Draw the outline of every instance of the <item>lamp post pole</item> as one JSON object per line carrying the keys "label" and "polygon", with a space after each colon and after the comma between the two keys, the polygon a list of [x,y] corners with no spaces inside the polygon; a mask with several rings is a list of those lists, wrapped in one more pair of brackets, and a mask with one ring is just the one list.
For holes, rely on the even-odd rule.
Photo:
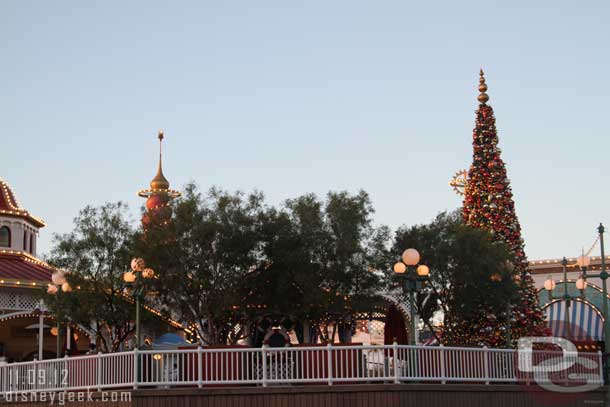
{"label": "lamp post pole", "polygon": [[[585,291],[587,278],[598,278],[602,280],[602,304],[605,360],[604,367],[604,379],[607,384],[610,380],[610,364],[606,360],[610,352],[610,326],[608,304],[607,280],[610,275],[606,270],[606,263],[604,243],[604,235],[605,229],[601,222],[597,230],[599,237],[601,256],[601,268],[600,273],[590,275],[587,271],[590,261],[589,257],[583,253],[577,260],[577,264],[580,268],[582,274],[576,282],[576,288],[581,291],[581,297],[585,297]],[[569,303],[570,299],[577,298],[569,295],[567,291],[567,274],[566,269],[567,261],[565,257],[562,261],[564,276],[564,300],[566,300],[569,311]],[[553,300],[552,291],[555,285],[550,276],[544,284],[549,293],[549,298]],[[570,328],[569,315],[567,311],[568,325],[568,329]]]}
{"label": "lamp post pole", "polygon": [[609,275],[606,269],[604,246],[604,234],[605,230],[603,224],[600,223],[598,230],[600,242],[601,258],[601,270],[599,276],[602,280],[603,300],[604,326],[604,347],[605,353],[610,353],[610,321],[608,321],[608,314],[607,281]]}
{"label": "lamp post pole", "polygon": [[42,300],[40,300],[39,305],[39,313],[38,318],[39,316],[38,327],[38,360],[43,361],[43,357],[44,325],[44,315],[47,310],[46,309]]}
{"label": "lamp post pole", "polygon": [[600,278],[602,281],[602,310],[604,318],[603,320],[604,342],[604,352],[606,355],[604,366],[604,378],[606,382],[610,381],[610,365],[606,360],[606,359],[610,353],[610,324],[608,310],[608,301],[607,280],[610,275],[606,270],[606,263],[604,243],[604,235],[605,229],[601,222],[597,230],[599,235],[601,262],[601,269],[599,274],[587,274],[586,267],[589,261],[584,255],[578,260],[583,270],[583,277],[586,281],[586,277]]}
{"label": "lamp post pole", "polygon": [[140,310],[144,292],[144,287],[140,281],[142,278],[147,279],[154,278],[155,273],[151,268],[147,268],[143,259],[139,258],[134,258],[131,262],[131,270],[124,273],[123,279],[127,286],[133,286],[133,294],[136,308],[135,313],[135,348],[139,349],[141,345]]}
{"label": "lamp post pole", "polygon": [[402,255],[402,261],[397,262],[393,268],[395,273],[404,275],[405,280],[404,289],[408,294],[410,312],[409,345],[417,345],[417,340],[416,329],[417,313],[415,301],[415,293],[421,289],[425,281],[429,280],[429,268],[422,264],[418,265],[420,258],[419,253],[414,249],[406,249]]}
{"label": "lamp post pole", "polygon": [[[56,296],[58,307],[61,305],[60,301],[63,293],[72,291],[72,288],[66,278],[66,273],[60,270],[56,270],[52,275],[51,279],[53,283],[48,286],[47,293]],[[56,355],[58,359],[61,355],[61,313],[58,308],[56,311],[57,334],[56,345]]]}
{"label": "lamp post pole", "polygon": [[[57,326],[56,349],[56,357],[59,358],[61,357],[61,324],[60,315],[59,312],[56,316],[57,320],[56,322]],[[61,297],[61,290],[57,290],[57,294],[58,302]]]}
{"label": "lamp post pole", "polygon": [[[584,297],[584,290],[586,286],[586,282],[584,274],[576,282],[576,288],[581,291],[581,295],[573,296],[569,294],[569,287],[567,273],[568,260],[564,257],[561,262],[563,273],[563,279],[562,283],[563,287],[563,295],[556,297],[553,296],[553,291],[556,287],[556,283],[552,279],[550,275],[543,285],[548,292],[549,300],[558,299],[564,300],[566,304],[566,330],[568,338],[572,338],[570,315],[571,300]],[[586,266],[580,268],[586,271]]]}
{"label": "lamp post pole", "polygon": [[136,278],[135,284],[135,291],[136,313],[136,319],[135,348],[140,349],[141,340],[140,342],[141,335],[140,332],[140,298],[141,296],[139,284],[139,278]]}
{"label": "lamp post pole", "polygon": [[57,325],[57,329],[56,348],[56,357],[59,358],[62,356],[60,354],[61,352],[60,338],[61,332],[61,326],[58,318]]}
{"label": "lamp post pole", "polygon": [[561,262],[563,271],[563,277],[564,293],[563,298],[566,304],[567,335],[570,339],[572,336],[571,328],[570,313],[571,301],[572,297],[570,296],[568,291],[569,287],[568,285],[567,270],[567,259],[564,257]]}
{"label": "lamp post pole", "polygon": [[[416,325],[416,321],[417,315],[415,307],[415,293],[413,289],[409,289],[409,298],[410,312],[411,316],[410,321],[411,328],[410,326],[409,332],[410,336],[409,341],[411,345],[417,345]],[[409,286],[410,281],[406,282]]]}
{"label": "lamp post pole", "polygon": [[134,368],[134,388],[136,388],[139,379],[140,363],[137,352],[141,345],[140,318],[140,310],[141,302],[144,291],[144,287],[139,280],[144,277],[146,279],[154,277],[154,272],[151,268],[146,268],[145,261],[140,258],[134,258],[131,262],[131,269],[123,274],[123,279],[127,286],[133,286],[133,293],[136,307],[135,314],[135,335]]}

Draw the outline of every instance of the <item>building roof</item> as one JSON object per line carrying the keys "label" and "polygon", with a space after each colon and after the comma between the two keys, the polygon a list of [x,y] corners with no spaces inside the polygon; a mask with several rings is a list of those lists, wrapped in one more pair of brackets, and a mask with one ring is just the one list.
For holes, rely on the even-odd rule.
{"label": "building roof", "polygon": [[0,215],[15,217],[24,219],[36,227],[40,228],[46,226],[43,220],[33,216],[26,210],[20,206],[13,191],[8,183],[1,178],[0,179]]}
{"label": "building roof", "polygon": [[51,275],[54,270],[51,266],[25,252],[9,250],[0,250],[0,285],[19,286],[25,287],[30,286],[40,286],[45,285],[51,282]]}
{"label": "building roof", "polygon": [[[546,274],[561,273],[563,272],[562,259],[547,259],[545,260],[535,260],[529,262],[529,268],[532,274]],[[593,271],[601,270],[601,256],[590,257],[591,265],[586,269]],[[568,272],[573,271],[580,271],[576,263],[577,259],[576,257],[566,259],[568,263],[567,266]],[[610,270],[610,256],[606,256],[605,266],[606,264],[606,270]]]}

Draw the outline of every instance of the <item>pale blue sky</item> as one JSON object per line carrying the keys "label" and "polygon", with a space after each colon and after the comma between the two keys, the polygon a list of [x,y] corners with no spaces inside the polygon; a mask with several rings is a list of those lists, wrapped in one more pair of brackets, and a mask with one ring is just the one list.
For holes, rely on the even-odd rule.
{"label": "pale blue sky", "polygon": [[530,259],[577,255],[581,246],[593,243],[596,224],[605,220],[610,227],[608,181],[610,65],[610,8],[608,1],[485,2],[330,1],[154,2],[0,1],[0,126],[2,130],[0,176],[12,184],[22,204],[49,224],[41,233],[40,250],[48,250],[52,234],[70,231],[72,219],[84,205],[125,199],[137,218],[142,201],[134,193],[147,185],[155,173],[158,129],[166,130],[165,174],[177,188],[194,179],[203,189],[215,185],[231,190],[261,189],[272,204],[308,192],[323,194],[330,190],[369,191],[376,209],[376,222],[391,226],[427,222],[439,211],[458,207],[462,202],[446,184],[455,171],[470,166],[478,68],[486,69],[491,104],[495,109],[503,156],[506,160]]}

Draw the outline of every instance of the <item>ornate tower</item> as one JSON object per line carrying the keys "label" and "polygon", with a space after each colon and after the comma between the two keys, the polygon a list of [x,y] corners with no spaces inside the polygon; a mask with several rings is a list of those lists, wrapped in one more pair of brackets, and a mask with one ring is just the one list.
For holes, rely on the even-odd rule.
{"label": "ornate tower", "polygon": [[17,251],[29,254],[35,257],[36,255],[37,238],[40,228],[45,226],[44,221],[30,214],[27,210],[20,206],[9,184],[0,177],[0,252],[5,251]]}
{"label": "ornate tower", "polygon": [[170,184],[163,174],[162,163],[162,142],[164,138],[164,134],[161,130],[158,134],[159,144],[159,160],[157,173],[150,183],[150,188],[138,191],[138,196],[146,198],[146,212],[142,218],[142,222],[145,227],[150,224],[151,221],[156,220],[163,222],[167,220],[170,216],[169,207],[169,202],[173,199],[178,197],[182,194],[175,190],[170,189]]}

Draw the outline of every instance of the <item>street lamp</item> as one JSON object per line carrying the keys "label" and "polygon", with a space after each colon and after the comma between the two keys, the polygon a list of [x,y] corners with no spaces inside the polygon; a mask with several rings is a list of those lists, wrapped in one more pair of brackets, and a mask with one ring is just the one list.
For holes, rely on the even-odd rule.
{"label": "street lamp", "polygon": [[[594,274],[587,274],[587,268],[590,264],[590,258],[583,253],[577,260],[577,264],[580,268],[582,273],[580,280],[584,281],[583,292],[586,287],[586,281],[588,277],[599,278],[602,280],[602,291],[603,295],[602,304],[602,311],[604,319],[603,327],[604,333],[604,352],[607,358],[610,351],[610,324],[608,310],[608,303],[607,280],[610,275],[606,270],[606,262],[604,246],[604,235],[605,229],[601,222],[597,229],[600,244],[601,258],[601,268],[600,273]],[[607,384],[610,377],[610,365],[605,358],[604,369],[604,377]]]}
{"label": "street lamp", "polygon": [[582,290],[581,295],[575,296],[570,295],[568,291],[567,265],[568,263],[567,259],[564,257],[561,262],[563,271],[563,279],[562,283],[564,287],[562,296],[556,297],[553,295],[553,291],[557,285],[550,275],[548,277],[544,284],[545,289],[548,291],[549,299],[551,300],[556,299],[563,299],[566,304],[566,312],[567,334],[568,338],[571,338],[571,329],[570,314],[571,300],[582,297]]}
{"label": "street lamp", "polygon": [[139,283],[141,278],[148,279],[153,278],[155,274],[152,268],[147,268],[143,259],[139,258],[134,258],[131,262],[131,270],[124,273],[123,275],[123,279],[125,283],[133,288],[133,294],[136,304],[136,321],[135,348],[140,349],[140,304],[144,294],[144,287]]}
{"label": "street lamp", "polygon": [[422,264],[418,265],[420,258],[419,252],[416,249],[410,248],[404,251],[402,255],[402,261],[397,262],[393,267],[394,273],[404,276],[405,280],[404,290],[409,294],[410,316],[409,343],[415,346],[416,342],[416,336],[415,332],[417,315],[415,303],[415,293],[421,290],[424,284],[429,278],[430,271],[428,266]]}
{"label": "street lamp", "polygon": [[[66,278],[64,271],[60,270],[56,270],[51,277],[52,284],[48,285],[47,292],[48,294],[55,295],[57,299],[61,298],[61,293],[63,292],[67,293],[72,291],[72,288]],[[60,357],[61,347],[61,320],[59,310],[56,310],[56,321],[57,325],[56,328],[57,332],[56,347],[56,355],[58,359]],[[70,341],[68,339],[68,347]]]}
{"label": "street lamp", "polygon": [[[587,269],[590,264],[590,259],[587,255],[583,254],[579,256],[576,263],[580,269],[581,275],[576,282],[576,288],[581,291],[580,297],[584,298],[587,285],[587,278],[598,278],[602,280],[602,307],[603,319],[604,341],[604,352],[607,357],[610,352],[610,324],[608,310],[608,301],[607,280],[610,275],[606,270],[606,262],[604,246],[604,235],[605,229],[601,222],[597,230],[600,244],[601,258],[601,268],[600,273],[594,274],[588,274]],[[569,312],[569,301],[570,296],[567,293],[567,276],[566,269],[567,261],[564,257],[562,261],[564,276],[564,299],[566,299]],[[555,285],[550,276],[545,282],[545,288],[549,291],[549,295],[552,300],[552,289]],[[604,378],[607,384],[610,378],[610,363],[604,363]],[[551,285],[550,282],[552,282],[552,288],[548,289]],[[570,313],[568,312],[566,314],[568,318]],[[568,329],[569,327],[569,319],[568,320]]]}

